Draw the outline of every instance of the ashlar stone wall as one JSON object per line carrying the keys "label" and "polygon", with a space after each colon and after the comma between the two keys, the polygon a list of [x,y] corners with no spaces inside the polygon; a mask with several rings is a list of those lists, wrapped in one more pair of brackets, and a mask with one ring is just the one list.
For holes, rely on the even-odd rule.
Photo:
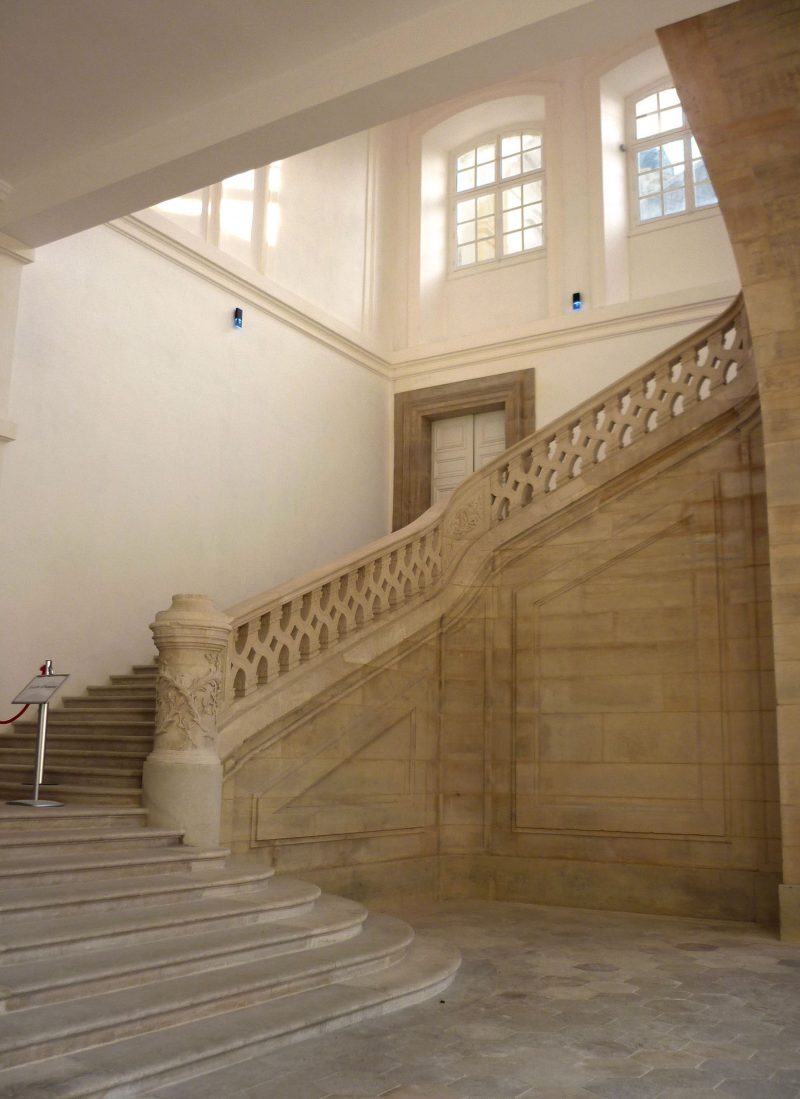
{"label": "ashlar stone wall", "polygon": [[395,908],[433,897],[478,897],[768,922],[776,918],[780,847],[767,539],[760,418],[754,401],[752,414],[732,428],[687,445],[687,455],[644,465],[594,495],[561,510],[497,552],[486,575],[449,617],[397,648],[380,662],[354,669],[339,685],[251,739],[229,769],[224,797],[232,847],[379,907]]}

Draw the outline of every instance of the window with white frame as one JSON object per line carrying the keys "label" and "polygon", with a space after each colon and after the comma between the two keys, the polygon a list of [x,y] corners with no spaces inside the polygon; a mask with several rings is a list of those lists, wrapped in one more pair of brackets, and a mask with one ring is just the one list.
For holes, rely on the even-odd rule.
{"label": "window with white frame", "polygon": [[672,87],[664,87],[631,99],[629,151],[634,195],[634,224],[644,224],[716,205],[718,201],[696,142],[692,135],[676,89]]}
{"label": "window with white frame", "polygon": [[455,154],[453,158],[453,184],[454,266],[457,270],[514,256],[542,248],[544,243],[542,134],[520,129],[510,133],[502,133]]}

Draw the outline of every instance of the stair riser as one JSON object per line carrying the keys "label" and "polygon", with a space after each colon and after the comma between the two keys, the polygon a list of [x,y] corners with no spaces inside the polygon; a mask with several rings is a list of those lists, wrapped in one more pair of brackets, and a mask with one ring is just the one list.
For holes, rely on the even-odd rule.
{"label": "stair riser", "polygon": [[340,981],[385,969],[401,960],[407,952],[407,945],[400,949],[379,957],[348,965],[335,967],[329,971],[275,985],[240,990],[202,1002],[195,1001],[180,1007],[171,1006],[162,1012],[96,1027],[82,1032],[49,1039],[7,1052],[0,1056],[0,1068],[6,1068],[53,1056],[77,1051],[88,1046],[121,1039],[158,1030],[165,1025],[171,1026],[192,1022],[225,1012],[268,1002],[275,998],[326,986],[336,981]]}
{"label": "stair riser", "polygon": [[140,970],[33,992],[0,999],[0,1012],[53,1003],[70,1001],[74,998],[145,985],[163,979],[253,962],[276,956],[300,952],[352,939],[360,933],[361,922],[334,932],[327,932],[285,942],[241,950],[235,950],[235,944],[223,953],[208,955],[146,970]]}
{"label": "stair riser", "polygon": [[[154,720],[152,714],[147,718],[132,717],[123,713],[110,717],[91,712],[85,713],[59,711],[50,715],[48,722],[48,737],[54,733],[86,729],[87,735],[103,734],[113,736],[127,734],[145,736],[153,736]],[[35,727],[22,726],[20,730],[32,728],[35,736]]]}
{"label": "stair riser", "polygon": [[[124,770],[140,767],[149,754],[148,750],[137,753],[123,753],[105,752],[101,750],[63,749],[52,747],[48,744],[45,768],[46,772],[67,768],[71,770],[89,768],[120,769]],[[12,751],[0,749],[0,767],[6,770],[23,768],[32,774],[36,756],[34,750],[21,747]]]}
{"label": "stair riser", "polygon": [[145,907],[198,900],[204,897],[229,897],[247,893],[263,887],[263,881],[244,882],[235,886],[204,883],[200,880],[191,887],[171,890],[167,887],[157,892],[141,895],[133,893],[118,897],[103,897],[57,902],[52,898],[50,904],[44,897],[40,903],[16,907],[12,903],[0,906],[0,920],[19,921],[40,918],[56,918],[60,915],[75,915],[86,913]]}
{"label": "stair riser", "polygon": [[180,836],[150,836],[144,831],[141,837],[106,839],[100,834],[95,838],[78,839],[61,842],[56,838],[37,840],[37,843],[13,842],[9,843],[3,842],[0,833],[0,845],[2,845],[3,861],[33,857],[56,861],[61,857],[86,854],[112,855],[116,853],[123,855],[137,851],[162,850],[181,846]]}
{"label": "stair riser", "polygon": [[[112,864],[106,867],[78,868],[66,868],[62,870],[52,867],[24,874],[5,872],[4,868],[0,867],[0,890],[51,885],[61,885],[71,882],[82,882],[120,880],[120,866]],[[174,862],[146,862],[124,866],[125,879],[133,877],[184,873],[203,868],[208,869],[211,864],[206,860],[194,860],[188,857]]]}
{"label": "stair riser", "polygon": [[[57,787],[64,786],[79,785],[85,787],[101,787],[120,791],[137,790],[141,788],[142,778],[141,768],[133,774],[107,774],[97,770],[92,770],[89,765],[67,771],[46,764],[42,786],[48,788],[49,794],[57,799]],[[32,789],[33,784],[32,769],[16,766],[3,768],[8,779],[16,778],[18,785]],[[100,767],[100,760],[95,765]]]}
{"label": "stair riser", "polygon": [[94,717],[106,717],[112,719],[135,719],[142,720],[155,718],[155,702],[121,701],[116,704],[101,700],[94,701],[85,697],[74,701],[64,700],[64,708],[58,712],[68,716],[73,717],[79,714]]}
{"label": "stair riser", "polygon": [[95,935],[90,938],[42,944],[21,948],[10,946],[0,953],[0,962],[7,964],[57,957],[67,951],[71,953],[86,953],[105,948],[151,942],[177,934],[190,934],[221,929],[237,929],[307,914],[313,909],[314,901],[306,901],[286,908],[258,910],[221,916],[205,916],[191,922],[183,919],[172,924],[166,924],[151,928],[104,935]]}
{"label": "stair riser", "polygon": [[[70,805],[86,807],[96,806],[126,808],[141,808],[141,790],[122,791],[110,793],[104,789],[98,788],[97,793],[86,790],[76,790],[70,786],[40,788],[40,798],[62,801],[67,797]],[[25,786],[19,785],[15,786],[2,784],[0,788],[0,802],[32,798],[32,789],[30,785]]]}
{"label": "stair riser", "polygon": [[[38,811],[33,809],[22,810],[7,816],[0,815],[0,843],[4,842],[10,832],[29,831],[46,836],[51,830],[62,831],[86,830],[88,843],[99,840],[106,829],[116,832],[131,829],[133,841],[141,838],[139,832],[147,826],[147,813],[140,808],[108,812],[103,809],[86,810],[78,814],[66,813],[62,810],[55,809]],[[4,802],[0,801],[0,814],[5,807]]]}

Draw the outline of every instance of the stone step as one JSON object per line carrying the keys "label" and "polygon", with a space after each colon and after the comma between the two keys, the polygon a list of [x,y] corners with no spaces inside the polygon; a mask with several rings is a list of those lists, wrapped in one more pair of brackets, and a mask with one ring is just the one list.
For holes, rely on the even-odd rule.
{"label": "stone step", "polygon": [[120,907],[74,915],[55,914],[32,921],[9,923],[3,927],[0,954],[3,964],[63,957],[67,951],[88,957],[92,951],[108,948],[121,949],[129,945],[148,944],[177,935],[223,929],[234,938],[245,928],[255,925],[261,926],[308,913],[320,895],[320,889],[312,883],[281,877],[269,880],[266,886],[230,896],[204,897],[201,905],[192,898],[134,908]]}
{"label": "stone step", "polygon": [[4,843],[7,833],[17,834],[22,831],[51,836],[61,830],[74,831],[79,830],[95,842],[102,834],[102,830],[109,829],[117,831],[128,830],[135,836],[147,826],[147,811],[140,807],[102,807],[68,806],[39,810],[31,808],[0,803],[0,843]]}
{"label": "stone step", "polygon": [[0,1067],[8,1067],[154,1031],[167,1024],[170,1030],[178,1025],[280,998],[284,1003],[287,996],[386,968],[405,957],[414,937],[410,926],[392,917],[372,915],[365,920],[361,935],[335,944],[163,980],[155,983],[72,1000],[68,1012],[58,1003],[8,1013],[4,1018],[0,1039]]}
{"label": "stone step", "polygon": [[[47,758],[53,750],[70,750],[96,752],[106,751],[127,753],[134,755],[149,754],[153,746],[153,735],[109,734],[100,729],[80,731],[68,731],[49,728],[47,736]],[[36,742],[35,730],[26,730],[17,734],[6,743],[5,739],[0,739],[0,751],[4,751],[8,748],[24,748],[28,750],[35,750]]]}
{"label": "stone step", "polygon": [[155,690],[157,679],[157,670],[154,665],[147,673],[133,673],[114,675],[109,676],[109,682],[112,687],[134,687],[138,689],[143,689],[147,687]]}
{"label": "stone step", "polygon": [[139,942],[91,952],[72,953],[59,957],[0,966],[0,1010],[8,1011],[142,985],[151,982],[227,966],[249,964],[267,957],[325,946],[357,935],[367,914],[361,904],[338,897],[322,896],[309,912],[290,918],[242,927],[233,936],[229,927],[189,932],[182,927],[175,930],[173,936],[145,943]]}
{"label": "stone step", "polygon": [[58,1095],[60,1099],[120,1099],[152,1092],[154,1088],[184,1080],[260,1055],[281,1046],[414,1004],[441,992],[451,983],[461,961],[458,951],[441,941],[418,935],[401,964],[357,976],[343,976],[324,987],[257,1004],[180,1026],[128,1038],[123,1042],[104,1045],[28,1067],[13,1068],[0,1072],[0,1094],[19,1099],[40,1099],[47,1095]]}
{"label": "stone step", "polygon": [[[126,789],[118,787],[93,786],[70,783],[45,783],[40,786],[40,799],[51,799],[62,802],[66,799],[71,805],[128,807],[135,808],[141,807],[142,787]],[[15,783],[0,776],[0,798],[9,801],[32,798],[32,781]],[[46,809],[39,812],[50,812]]]}
{"label": "stone step", "polygon": [[[126,731],[140,735],[153,734],[155,720],[151,717],[129,717],[115,710],[112,716],[104,715],[96,711],[79,712],[73,711],[55,710],[50,712],[48,720],[48,737],[56,729],[78,728],[106,730],[110,733]],[[30,724],[35,728],[35,722],[28,723],[20,721],[16,727],[25,728]]]}
{"label": "stone step", "polygon": [[[99,786],[116,789],[137,789],[141,787],[142,766],[112,767],[101,766],[102,761],[88,756],[83,766],[71,766],[61,765],[51,760],[48,754],[44,770],[44,783],[50,786],[76,784],[89,787]],[[3,780],[23,784],[28,780],[32,785],[33,767],[22,763],[5,763],[2,768]]]}
{"label": "stone step", "polygon": [[40,886],[79,882],[99,882],[106,879],[145,875],[171,875],[205,869],[225,860],[228,853],[225,849],[209,850],[180,845],[169,848],[144,848],[133,851],[110,850],[103,854],[82,852],[61,854],[55,862],[48,852],[39,853],[29,850],[23,859],[6,855],[4,850],[0,856],[0,903],[9,890],[24,889],[31,885]]}
{"label": "stone step", "polygon": [[8,829],[0,829],[0,866],[10,857],[21,859],[34,855],[38,858],[60,859],[67,855],[79,853],[92,853],[98,856],[110,852],[142,851],[181,845],[182,832],[145,827],[116,829],[84,828],[70,830],[63,826],[54,825],[47,817],[41,817],[39,828],[26,828],[15,831]]}
{"label": "stone step", "polygon": [[0,921],[28,920],[80,913],[98,912],[119,907],[136,908],[153,904],[164,904],[210,896],[223,896],[260,889],[273,874],[271,869],[255,872],[234,868],[220,870],[205,870],[192,873],[174,873],[151,876],[146,875],[49,885],[17,887],[0,891]]}
{"label": "stone step", "polygon": [[129,683],[123,684],[113,683],[109,685],[88,687],[86,693],[89,698],[100,698],[110,700],[119,699],[125,701],[132,699],[138,700],[151,701],[155,700],[155,683],[151,686],[147,684],[135,683]]}
{"label": "stone step", "polygon": [[120,698],[116,700],[104,698],[94,698],[85,695],[72,698],[67,697],[62,700],[63,712],[80,713],[117,717],[123,714],[145,718],[155,713],[155,697],[143,698]]}
{"label": "stone step", "polygon": [[157,673],[157,666],[154,659],[153,663],[134,665],[132,669],[132,674],[139,676],[150,676],[155,677]]}
{"label": "stone step", "polygon": [[[141,764],[151,750],[152,746],[136,751],[126,751],[115,749],[99,749],[93,745],[88,748],[77,747],[71,740],[51,740],[48,736],[46,748],[46,770],[63,766],[79,767],[84,760],[88,765],[113,766],[118,765],[138,766],[141,771]],[[35,738],[28,744],[18,744],[12,747],[4,744],[0,745],[0,767],[16,764],[24,765],[30,769],[35,758],[36,750]]]}

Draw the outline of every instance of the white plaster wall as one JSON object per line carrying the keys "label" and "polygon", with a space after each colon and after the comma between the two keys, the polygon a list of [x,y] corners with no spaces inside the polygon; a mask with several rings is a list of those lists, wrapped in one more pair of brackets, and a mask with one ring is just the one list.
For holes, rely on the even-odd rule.
{"label": "white plaster wall", "polygon": [[357,330],[362,328],[364,320],[366,217],[368,177],[369,133],[365,131],[282,161],[280,193],[276,196],[280,209],[280,220],[276,245],[267,249],[265,271],[269,278]]}
{"label": "white plaster wall", "polygon": [[679,220],[674,223],[666,222],[631,235],[629,239],[629,254],[631,297],[640,300],[672,291],[697,289],[731,277],[736,271],[736,263],[721,213],[715,209],[706,215],[696,215],[689,220]]}
{"label": "white plaster wall", "polygon": [[320,564],[385,533],[390,454],[390,392],[386,380],[253,308],[247,308],[241,333],[230,326],[235,301],[229,294],[103,226],[43,248],[23,274],[11,410],[20,427],[17,441],[5,447],[0,509],[3,518],[0,665],[0,703],[6,703],[46,656],[73,675],[70,692],[153,655],[148,624],[176,591],[208,592],[222,608]]}

